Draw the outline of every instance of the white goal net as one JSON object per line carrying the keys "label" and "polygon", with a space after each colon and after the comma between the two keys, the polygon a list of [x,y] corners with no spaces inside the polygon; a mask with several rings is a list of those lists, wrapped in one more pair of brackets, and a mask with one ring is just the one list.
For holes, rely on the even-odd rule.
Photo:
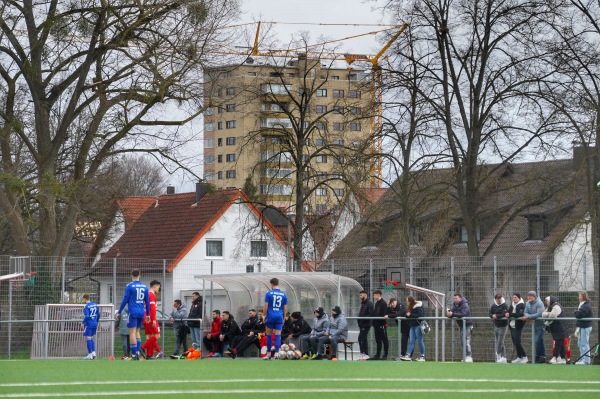
{"label": "white goal net", "polygon": [[[83,358],[87,353],[86,343],[82,334],[81,323],[83,316],[83,304],[48,304],[44,305],[37,305],[35,311],[35,318],[32,341],[31,359],[56,359]],[[107,305],[98,304],[101,314],[97,330],[96,343],[96,353],[99,358],[107,358],[114,353],[114,324],[113,320],[114,308],[113,304]]]}

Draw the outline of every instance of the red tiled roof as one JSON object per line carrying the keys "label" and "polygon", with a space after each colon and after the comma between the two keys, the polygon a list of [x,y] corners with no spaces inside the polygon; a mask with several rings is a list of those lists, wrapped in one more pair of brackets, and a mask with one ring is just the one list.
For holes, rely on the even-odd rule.
{"label": "red tiled roof", "polygon": [[388,188],[360,188],[357,193],[356,199],[360,207],[361,213],[367,212],[372,205],[378,202],[381,197],[387,192]]}
{"label": "red tiled roof", "polygon": [[[195,202],[196,193],[185,193],[159,196],[153,199],[153,203],[123,235],[102,258],[115,258],[166,259],[171,261],[167,269],[171,272],[176,265],[222,215],[234,201],[240,198],[247,203],[256,216],[260,218],[260,213],[245,195],[238,189],[205,193],[197,205]],[[280,242],[285,245],[284,239],[267,219],[262,221]]]}
{"label": "red tiled roof", "polygon": [[128,197],[123,199],[117,200],[117,204],[124,216],[125,226],[125,230],[130,229],[133,225],[151,205],[153,205],[157,199],[157,197]]}

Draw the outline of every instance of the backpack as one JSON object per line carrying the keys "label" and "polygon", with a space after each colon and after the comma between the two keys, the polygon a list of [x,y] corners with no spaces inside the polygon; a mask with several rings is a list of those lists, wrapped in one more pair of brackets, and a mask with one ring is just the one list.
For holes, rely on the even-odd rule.
{"label": "backpack", "polygon": [[427,334],[431,329],[427,322],[427,321],[424,320],[420,322],[420,328],[423,335]]}

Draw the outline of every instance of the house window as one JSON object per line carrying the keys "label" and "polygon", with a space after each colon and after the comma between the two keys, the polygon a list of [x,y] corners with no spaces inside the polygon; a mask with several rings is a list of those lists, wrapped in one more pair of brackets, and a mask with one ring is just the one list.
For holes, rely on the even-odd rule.
{"label": "house window", "polygon": [[236,170],[229,170],[227,171],[226,172],[226,178],[228,179],[232,179],[236,178]]}
{"label": "house window", "polygon": [[[464,224],[461,224],[459,228],[460,238],[460,242],[468,242],[468,235],[466,227]],[[481,237],[480,229],[479,225],[477,226],[476,227],[476,238],[478,242],[480,241]]]}
{"label": "house window", "polygon": [[415,226],[411,225],[409,229],[409,245],[419,245],[421,242],[421,237],[419,233],[419,228]]}
{"label": "house window", "polygon": [[229,112],[234,112],[236,108],[236,104],[226,104],[226,111]]}
{"label": "house window", "polygon": [[349,107],[349,111],[351,114],[358,115],[362,112],[361,111],[360,107]]}
{"label": "house window", "polygon": [[213,164],[215,160],[215,159],[214,155],[206,155],[204,158],[205,165],[206,164]]}
{"label": "house window", "polygon": [[227,129],[231,129],[236,127],[236,121],[234,120],[229,120],[231,121],[226,121],[226,127]]}
{"label": "house window", "polygon": [[215,179],[215,172],[205,172],[204,176],[205,180],[210,181],[214,181]]}
{"label": "house window", "polygon": [[235,145],[236,143],[236,137],[227,137],[226,140],[226,145]]}
{"label": "house window", "polygon": [[547,223],[543,218],[539,217],[530,217],[529,220],[529,229],[528,240],[542,240],[546,237],[547,233]]}
{"label": "house window", "polygon": [[333,125],[333,130],[336,131],[343,131],[344,129],[344,124],[339,122],[334,122]]}
{"label": "house window", "polygon": [[338,75],[332,75],[331,78],[331,80],[340,80],[340,76]]}
{"label": "house window", "polygon": [[334,106],[333,111],[334,114],[340,114],[340,115],[344,114],[344,108],[340,106]]}
{"label": "house window", "polygon": [[214,131],[214,123],[210,122],[209,123],[205,123],[204,127],[205,131]]}
{"label": "house window", "polygon": [[235,95],[235,93],[236,91],[234,87],[230,87],[226,89],[226,95]]}
{"label": "house window", "polygon": [[221,180],[222,178],[223,180],[223,172],[221,171],[220,170],[217,174],[217,179]]}
{"label": "house window", "polygon": [[336,196],[341,197],[345,196],[344,195],[344,189],[342,188],[333,188],[333,192]]}
{"label": "house window", "polygon": [[218,163],[222,163],[222,155],[217,155],[217,161]]}
{"label": "house window", "polygon": [[292,85],[276,84],[266,83],[268,84],[263,84],[261,88],[263,93],[270,94],[276,94],[274,95],[281,94],[288,94],[292,89]]}
{"label": "house window", "polygon": [[208,107],[205,111],[205,115],[214,115],[215,109],[214,107]]}
{"label": "house window", "polygon": [[327,196],[327,188],[323,187],[319,187],[315,189],[316,196]]}
{"label": "house window", "polygon": [[345,156],[337,155],[335,157],[334,155],[333,162],[335,164],[343,164],[345,160],[344,157]]}
{"label": "house window", "polygon": [[236,158],[236,154],[226,154],[226,162],[235,162]]}
{"label": "house window", "polygon": [[352,98],[361,98],[361,92],[357,90],[349,90],[349,97]]}
{"label": "house window", "polygon": [[254,273],[254,265],[252,264],[248,265],[246,265],[246,273]]}
{"label": "house window", "polygon": [[316,207],[316,212],[319,214],[323,214],[327,213],[328,209],[326,204],[317,204]]}
{"label": "house window", "polygon": [[267,241],[261,240],[259,241],[251,241],[251,252],[250,256],[253,257],[259,257],[263,258],[267,257]]}
{"label": "house window", "polygon": [[223,124],[220,120],[218,123],[217,121],[217,128],[218,130],[222,130],[223,128]]}
{"label": "house window", "polygon": [[327,155],[317,155],[315,158],[316,162],[319,163],[327,163]]}
{"label": "house window", "polygon": [[249,72],[248,71],[247,76],[251,76],[253,77],[257,76],[257,73],[255,72]]}
{"label": "house window", "polygon": [[316,146],[323,147],[321,146],[326,146],[327,144],[326,140],[324,139],[319,138],[314,142],[316,142]]}
{"label": "house window", "polygon": [[316,92],[316,97],[327,97],[327,89],[317,89]]}
{"label": "house window", "polygon": [[205,138],[204,141],[204,148],[214,148],[215,142],[214,138]]}
{"label": "house window", "polygon": [[223,240],[206,240],[206,256],[209,257],[223,257]]}
{"label": "house window", "polygon": [[349,124],[349,130],[352,131],[361,131],[361,124],[359,123],[354,122]]}
{"label": "house window", "polygon": [[333,90],[333,97],[336,98],[343,98],[344,96],[344,90]]}
{"label": "house window", "polygon": [[219,146],[219,147],[223,145],[223,140],[222,138],[218,138],[217,141],[217,146]]}
{"label": "house window", "polygon": [[327,106],[325,105],[317,105],[315,108],[316,113],[321,114],[326,113],[327,111]]}
{"label": "house window", "polygon": [[283,184],[276,184],[268,185],[264,184],[260,186],[260,195],[292,195],[292,186]]}
{"label": "house window", "polygon": [[344,144],[344,140],[342,139],[334,139],[333,142],[334,146],[335,145],[343,146]]}

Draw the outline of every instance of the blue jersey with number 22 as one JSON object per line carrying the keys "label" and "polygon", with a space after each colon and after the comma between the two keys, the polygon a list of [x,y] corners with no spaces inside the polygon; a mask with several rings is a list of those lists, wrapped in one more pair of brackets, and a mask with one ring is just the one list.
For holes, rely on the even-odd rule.
{"label": "blue jersey with number 22", "polygon": [[128,306],[128,310],[130,317],[141,318],[145,317],[145,310],[150,308],[148,289],[145,284],[144,284],[139,281],[133,281],[126,286],[124,296],[118,312],[120,314],[126,305]]}
{"label": "blue jersey with number 22", "polygon": [[272,289],[266,293],[264,302],[268,304],[268,308],[266,317],[268,321],[280,320],[282,323],[284,319],[283,309],[285,304],[287,306],[287,297],[285,293],[279,289]]}

